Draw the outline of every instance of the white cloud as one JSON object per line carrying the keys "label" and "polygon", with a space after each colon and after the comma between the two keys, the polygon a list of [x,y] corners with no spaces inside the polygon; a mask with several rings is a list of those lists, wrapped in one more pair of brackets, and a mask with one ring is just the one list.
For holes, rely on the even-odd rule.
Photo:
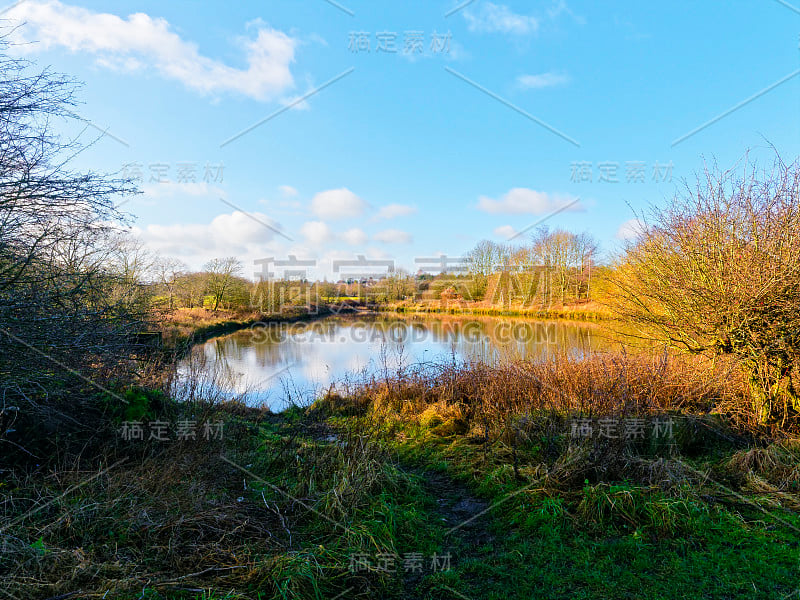
{"label": "white cloud", "polygon": [[639,237],[645,231],[645,225],[638,219],[634,218],[622,223],[618,229],[616,234],[616,238],[622,240],[633,240]]}
{"label": "white cloud", "polygon": [[341,238],[347,243],[351,245],[363,245],[369,240],[369,236],[362,230],[358,228],[353,228],[341,234]]}
{"label": "white cloud", "polygon": [[301,233],[305,238],[309,244],[316,246],[321,245],[333,239],[333,234],[329,226],[325,223],[321,221],[312,221],[304,223],[301,229]]}
{"label": "white cloud", "polygon": [[289,197],[296,197],[299,193],[297,189],[289,185],[281,185],[278,189],[284,196]]}
{"label": "white cloud", "polygon": [[463,13],[470,31],[522,35],[534,34],[538,31],[540,23],[536,17],[517,14],[510,10],[507,6],[495,4],[491,2],[483,2],[478,11],[467,9]]}
{"label": "white cloud", "polygon": [[556,73],[549,72],[545,73],[532,75],[522,75],[518,77],[517,82],[519,86],[524,89],[541,89],[563,85],[571,81],[568,75]]}
{"label": "white cloud", "polygon": [[236,41],[246,57],[247,69],[235,68],[201,54],[196,44],[181,38],[166,19],[151,16],[145,13],[134,13],[125,18],[113,14],[96,12],[81,7],[65,4],[57,0],[29,0],[18,4],[6,13],[5,18],[22,21],[23,26],[14,30],[12,41],[24,44],[13,47],[20,52],[37,52],[60,48],[76,53],[87,53],[95,56],[97,64],[110,69],[135,72],[151,67],[163,77],[181,82],[189,88],[205,94],[233,92],[258,100],[272,99],[295,85],[290,66],[294,61],[297,40],[282,32],[262,24],[257,27],[254,38],[241,38]]}
{"label": "white cloud", "polygon": [[493,231],[496,236],[509,240],[510,239],[517,235],[517,233],[514,227],[510,225],[503,225],[505,226],[500,226],[494,229]]}
{"label": "white cloud", "polygon": [[237,210],[232,213],[219,215],[211,223],[211,233],[217,235],[226,240],[238,240],[245,243],[251,242],[255,243],[274,239],[276,235],[275,229],[280,230],[280,224],[263,213],[245,213]]}
{"label": "white cloud", "polygon": [[339,189],[324,191],[316,194],[312,200],[311,209],[314,214],[321,219],[330,220],[344,218],[360,217],[367,208],[367,204],[362,199],[346,188]]}
{"label": "white cloud", "polygon": [[407,232],[395,229],[389,229],[376,233],[373,237],[374,240],[382,243],[393,244],[404,244],[411,243],[413,237]]}
{"label": "white cloud", "polygon": [[567,14],[577,23],[581,25],[586,25],[586,19],[582,16],[576,14],[570,9],[565,0],[557,0],[547,11],[548,15],[551,19],[555,19],[559,17],[563,14]]}
{"label": "white cloud", "polygon": [[584,209],[575,197],[560,194],[556,196],[526,188],[514,188],[504,195],[499,201],[485,196],[480,196],[477,208],[482,211],[493,214],[544,214],[558,210],[580,211]]}
{"label": "white cloud", "polygon": [[380,208],[380,209],[375,218],[377,220],[386,220],[393,219],[398,217],[407,216],[417,213],[417,208],[409,205],[395,204],[391,204]]}
{"label": "white cloud", "polygon": [[143,228],[133,227],[133,233],[142,239],[149,248],[159,254],[178,257],[194,268],[198,268],[210,258],[231,255],[245,257],[262,255],[275,246],[278,236],[274,229],[281,230],[281,225],[264,214],[255,212],[248,214],[238,211],[228,214],[219,214],[209,223],[163,225],[152,224]]}

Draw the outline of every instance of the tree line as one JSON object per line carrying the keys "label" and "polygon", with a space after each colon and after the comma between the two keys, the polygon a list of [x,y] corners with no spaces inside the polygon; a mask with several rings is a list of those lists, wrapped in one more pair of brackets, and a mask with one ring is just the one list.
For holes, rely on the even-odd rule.
{"label": "tree line", "polygon": [[[597,241],[587,232],[575,233],[562,229],[551,230],[545,226],[533,231],[527,243],[514,244],[493,242],[486,240],[480,242],[465,255],[465,266],[469,276],[469,282],[461,286],[463,296],[492,303],[514,301],[526,305],[536,302],[542,306],[556,302],[564,304],[590,299],[592,279],[592,273],[596,270],[599,250]],[[498,294],[498,284],[504,284],[501,289]]]}

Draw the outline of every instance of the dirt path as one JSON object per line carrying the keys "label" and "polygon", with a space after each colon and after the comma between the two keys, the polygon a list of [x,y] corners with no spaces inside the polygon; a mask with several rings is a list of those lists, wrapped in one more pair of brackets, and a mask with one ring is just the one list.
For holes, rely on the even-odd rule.
{"label": "dirt path", "polygon": [[[467,487],[441,472],[416,468],[404,468],[409,473],[421,478],[423,489],[436,501],[436,507],[433,511],[433,517],[440,522],[435,525],[443,527],[447,530],[441,548],[436,552],[440,556],[449,556],[449,569],[454,570],[465,561],[486,556],[495,540],[495,536],[487,529],[491,518],[489,503],[473,495]],[[426,573],[405,573],[403,579],[404,592],[407,598],[414,600],[424,598],[420,585]],[[452,598],[464,598],[459,594],[454,594]]]}
{"label": "dirt path", "polygon": [[[426,493],[435,503],[431,517],[437,521],[431,527],[446,530],[441,544],[436,552],[438,557],[446,562],[446,570],[453,570],[466,561],[478,558],[483,558],[492,553],[495,537],[488,529],[491,518],[490,503],[473,495],[468,487],[443,472],[400,464],[399,468],[408,474],[417,477]],[[430,564],[432,557],[427,556],[425,569],[420,572],[401,572],[405,599],[420,600],[425,597],[425,589],[421,585],[424,578],[431,573]],[[312,423],[303,433],[316,441],[326,444],[338,443],[338,435],[325,421]],[[469,597],[454,592],[452,598],[462,598]],[[409,552],[418,552],[418,549],[409,549]]]}

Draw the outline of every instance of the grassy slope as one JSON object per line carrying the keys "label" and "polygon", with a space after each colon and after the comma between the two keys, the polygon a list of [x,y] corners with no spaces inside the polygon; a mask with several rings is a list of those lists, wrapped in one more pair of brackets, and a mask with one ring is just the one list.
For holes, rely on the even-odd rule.
{"label": "grassy slope", "polygon": [[327,598],[349,589],[367,596],[403,594],[403,579],[374,572],[350,573],[350,557],[355,553],[395,553],[406,547],[424,550],[435,548],[434,533],[425,526],[427,500],[417,478],[398,469],[375,444],[361,445],[354,436],[341,446],[316,439],[319,425],[295,412],[276,417],[225,407],[203,416],[211,423],[225,419],[224,439],[175,442],[120,442],[110,447],[103,463],[69,470],[63,467],[2,483],[3,515],[4,552],[0,556],[0,595],[16,598],[45,598],[70,593],[77,598]]}
{"label": "grassy slope", "polygon": [[[490,552],[480,548],[471,549],[453,572],[435,578],[437,584],[446,584],[469,598],[787,598],[800,593],[800,534],[777,519],[800,528],[798,516],[775,510],[775,519],[748,505],[734,507],[703,502],[698,487],[688,491],[684,496],[631,482],[585,484],[579,491],[515,480],[512,468],[503,459],[485,458],[481,446],[466,442],[463,436],[440,437],[413,425],[396,432],[394,446],[404,462],[438,469],[472,488],[492,505],[488,526],[494,537]],[[749,493],[747,499],[769,507],[770,499]],[[700,459],[693,466],[706,470],[712,463]],[[708,485],[710,495],[720,493]]]}
{"label": "grassy slope", "polygon": [[[779,520],[800,527],[797,516],[772,507],[773,518],[747,505],[721,504],[700,499],[704,494],[719,495],[710,485],[680,493],[629,482],[584,484],[581,488],[517,481],[504,453],[488,451],[466,435],[441,436],[418,424],[396,422],[381,431],[355,417],[330,417],[326,423],[294,411],[280,418],[226,415],[228,441],[158,447],[24,519],[14,537],[29,544],[15,547],[13,576],[4,582],[17,598],[39,598],[76,591],[79,598],[143,598],[331,598],[346,591],[345,597],[430,598],[791,598],[798,588],[799,535]],[[381,554],[404,555],[420,552],[426,560],[423,574],[350,571],[351,557],[364,553],[376,565]],[[39,487],[40,497],[55,497],[87,473],[75,474]],[[433,554],[451,555],[451,568],[435,574],[428,563]],[[728,455],[700,456],[691,462],[699,469],[726,463]],[[747,494],[749,499],[768,507],[769,497]],[[472,522],[448,535],[447,530],[476,515]],[[537,449],[518,462],[535,462]],[[218,456],[246,468],[246,474]],[[453,510],[467,499],[467,509]]]}
{"label": "grassy slope", "polygon": [[[794,598],[800,594],[799,443],[752,444],[711,416],[695,416],[687,422],[695,429],[714,433],[700,440],[680,433],[674,446],[574,444],[558,429],[559,415],[534,405],[548,390],[535,384],[545,379],[560,389],[551,402],[598,396],[612,406],[631,394],[666,407],[682,401],[693,407],[714,396],[714,386],[700,386],[710,375],[663,365],[656,374],[646,362],[609,363],[522,367],[444,372],[434,379],[380,382],[345,398],[330,396],[308,411],[292,410],[277,417],[239,406],[172,405],[162,399],[147,408],[147,417],[172,422],[188,418],[225,423],[223,439],[155,442],[109,440],[103,457],[77,459],[65,456],[46,468],[2,481],[0,512],[0,593],[23,600],[71,594],[69,598],[521,598]],[[424,560],[422,573],[404,571],[401,559],[418,552]],[[434,554],[451,556],[450,568],[435,573],[430,563]],[[399,556],[393,573],[378,568],[382,557]],[[370,569],[350,568],[360,554],[369,559]],[[514,417],[514,438],[506,436],[505,417]],[[527,406],[524,421],[517,411]]]}

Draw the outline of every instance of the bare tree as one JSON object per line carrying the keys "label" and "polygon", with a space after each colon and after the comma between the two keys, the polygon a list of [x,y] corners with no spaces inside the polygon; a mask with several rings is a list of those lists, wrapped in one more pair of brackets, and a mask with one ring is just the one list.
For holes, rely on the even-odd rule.
{"label": "bare tree", "polygon": [[738,169],[722,172],[718,168],[706,169],[693,189],[689,187],[665,209],[654,209],[640,238],[629,246],[613,280],[620,295],[615,309],[626,319],[638,324],[641,333],[689,353],[715,355],[727,354],[738,358],[750,380],[754,415],[763,423],[779,418],[784,421],[800,409],[800,401],[794,381],[800,348],[800,169],[797,163],[788,166],[777,160],[772,170],[759,172],[747,158]]}
{"label": "bare tree", "polygon": [[155,276],[154,269],[156,262],[156,258],[146,246],[143,241],[127,232],[118,232],[108,238],[108,249],[104,258],[104,266],[106,270],[112,277],[107,293],[107,300],[119,306],[124,306],[131,312],[146,312],[150,297],[150,291],[145,285]]}
{"label": "bare tree", "polygon": [[241,263],[236,257],[228,257],[224,258],[217,258],[210,261],[203,267],[207,275],[206,283],[208,291],[213,297],[214,301],[213,310],[216,311],[230,290],[235,279],[244,270]]}
{"label": "bare tree", "polygon": [[187,270],[185,263],[173,257],[157,257],[154,262],[153,266],[153,270],[156,280],[166,293],[168,298],[168,308],[171,312],[175,307],[175,297],[177,293],[181,278]]}
{"label": "bare tree", "polygon": [[414,280],[406,270],[398,267],[395,272],[377,282],[370,294],[380,301],[402,300],[409,296],[413,296],[416,290]]}
{"label": "bare tree", "polygon": [[510,250],[504,246],[484,239],[465,255],[465,262],[473,283],[472,296],[477,299],[485,295],[487,288],[489,276],[504,265],[508,264],[510,260]]}
{"label": "bare tree", "polygon": [[[70,171],[69,160],[84,147],[79,138],[65,141],[52,132],[55,121],[74,119],[74,81],[46,70],[37,72],[28,62],[6,56],[4,39],[0,39],[0,412],[7,404],[22,403],[32,409],[27,416],[40,419],[32,430],[44,436],[48,426],[69,419],[55,406],[70,395],[71,386],[77,382],[95,381],[122,367],[130,353],[126,333],[138,329],[143,315],[131,313],[124,304],[115,303],[108,293],[119,277],[106,264],[111,239],[123,218],[113,205],[116,199],[135,190],[128,183],[95,173]],[[72,411],[87,395],[73,395]]]}
{"label": "bare tree", "polygon": [[586,294],[587,298],[592,266],[597,256],[597,242],[587,233],[576,234],[562,229],[551,231],[545,226],[533,233],[530,253],[532,260],[542,266],[549,280],[554,283],[556,292],[563,303],[570,297],[579,299]]}
{"label": "bare tree", "polygon": [[573,259],[576,265],[576,279],[575,283],[576,289],[576,297],[580,299],[583,294],[588,301],[591,291],[591,283],[592,273],[595,267],[597,261],[599,248],[596,240],[587,232],[583,232],[575,235],[573,242],[574,252]]}

